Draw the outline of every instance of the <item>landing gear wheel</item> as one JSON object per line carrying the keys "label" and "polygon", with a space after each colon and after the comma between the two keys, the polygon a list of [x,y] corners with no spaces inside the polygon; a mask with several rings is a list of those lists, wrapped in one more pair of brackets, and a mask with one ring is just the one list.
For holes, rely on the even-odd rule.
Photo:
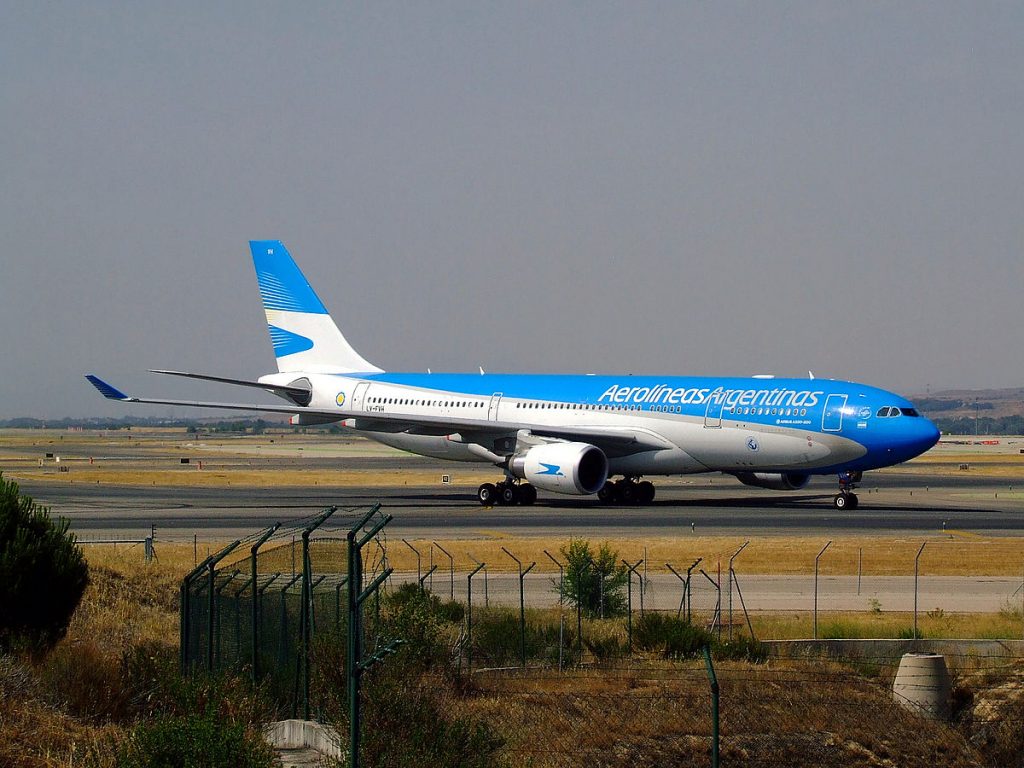
{"label": "landing gear wheel", "polygon": [[636,484],[631,481],[620,481],[617,485],[618,496],[619,500],[622,504],[632,504],[638,502],[637,489]]}
{"label": "landing gear wheel", "polygon": [[615,503],[617,494],[615,484],[611,482],[606,482],[597,494],[599,501],[606,504],[611,504]]}
{"label": "landing gear wheel", "polygon": [[500,503],[511,506],[516,504],[518,501],[518,494],[516,486],[509,484],[504,484],[499,490],[499,495]]}
{"label": "landing gear wheel", "polygon": [[533,505],[537,499],[537,492],[535,487],[529,484],[523,484],[519,485],[519,503],[526,506]]}
{"label": "landing gear wheel", "polygon": [[834,507],[838,510],[852,510],[857,508],[859,501],[857,496],[852,493],[846,492],[837,494],[833,500]]}
{"label": "landing gear wheel", "polygon": [[655,494],[655,487],[650,481],[643,481],[636,485],[637,502],[644,505],[650,504],[654,500]]}
{"label": "landing gear wheel", "polygon": [[497,500],[497,487],[493,484],[485,483],[479,486],[477,494],[477,499],[482,506],[493,506]]}

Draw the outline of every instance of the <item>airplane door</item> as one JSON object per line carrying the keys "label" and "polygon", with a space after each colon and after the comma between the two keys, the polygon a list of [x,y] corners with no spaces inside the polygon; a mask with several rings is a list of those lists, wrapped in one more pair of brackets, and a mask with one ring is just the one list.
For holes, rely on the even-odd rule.
{"label": "airplane door", "polygon": [[822,424],[822,431],[826,431],[839,432],[842,428],[843,412],[845,408],[848,396],[844,394],[832,394],[827,397],[824,410]]}
{"label": "airplane door", "polygon": [[352,396],[351,411],[365,410],[365,396],[370,383],[366,381],[360,381],[357,385]]}
{"label": "airplane door", "polygon": [[717,389],[709,395],[704,424],[705,428],[720,428],[722,424],[722,413],[725,399],[724,394],[721,389]]}
{"label": "airplane door", "polygon": [[498,421],[498,407],[503,394],[499,392],[492,395],[489,404],[487,417],[489,421]]}

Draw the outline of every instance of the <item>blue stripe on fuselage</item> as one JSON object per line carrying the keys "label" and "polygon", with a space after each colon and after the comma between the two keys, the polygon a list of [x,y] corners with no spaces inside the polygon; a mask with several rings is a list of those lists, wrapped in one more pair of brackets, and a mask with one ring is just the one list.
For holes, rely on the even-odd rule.
{"label": "blue stripe on fuselage", "polygon": [[[459,396],[490,397],[498,392],[507,400],[611,406],[626,413],[658,411],[713,422],[720,416],[724,424],[746,423],[754,427],[771,427],[840,436],[861,444],[867,452],[863,458],[839,467],[815,471],[870,469],[894,464],[921,453],[923,443],[937,439],[937,432],[926,418],[904,416],[888,419],[876,417],[881,406],[913,407],[907,399],[887,391],[859,383],[824,379],[781,379],[657,376],[606,376],[543,374],[382,373],[357,376],[365,380]],[[841,430],[822,430],[823,415],[830,395],[846,395]],[[576,411],[572,423],[586,423],[586,411]],[[529,411],[523,411],[523,422],[530,422]]]}

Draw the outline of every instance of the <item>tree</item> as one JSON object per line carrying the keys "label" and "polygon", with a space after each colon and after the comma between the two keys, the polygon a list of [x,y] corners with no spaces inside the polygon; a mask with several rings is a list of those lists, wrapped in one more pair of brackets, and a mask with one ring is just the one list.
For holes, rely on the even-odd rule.
{"label": "tree", "polygon": [[51,520],[48,508],[38,506],[30,497],[20,494],[18,484],[0,477],[0,607],[0,650],[23,649],[36,653],[47,650],[62,638],[88,583],[88,568],[73,534],[69,533],[67,519]]}
{"label": "tree", "polygon": [[607,542],[601,544],[596,554],[591,550],[589,540],[573,538],[568,545],[561,548],[560,552],[567,562],[561,596],[563,600],[571,605],[579,604],[584,613],[590,616],[612,616],[625,614],[627,605],[626,587],[627,583],[627,569],[619,561],[618,552],[611,549]]}

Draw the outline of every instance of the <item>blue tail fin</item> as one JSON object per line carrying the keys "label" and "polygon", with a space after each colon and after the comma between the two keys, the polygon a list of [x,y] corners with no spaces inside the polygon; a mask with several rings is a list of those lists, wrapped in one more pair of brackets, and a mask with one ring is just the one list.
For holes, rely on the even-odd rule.
{"label": "blue tail fin", "polygon": [[364,359],[348,344],[317,295],[282,243],[275,240],[249,242],[258,283],[279,370],[283,372],[377,372],[381,370]]}

